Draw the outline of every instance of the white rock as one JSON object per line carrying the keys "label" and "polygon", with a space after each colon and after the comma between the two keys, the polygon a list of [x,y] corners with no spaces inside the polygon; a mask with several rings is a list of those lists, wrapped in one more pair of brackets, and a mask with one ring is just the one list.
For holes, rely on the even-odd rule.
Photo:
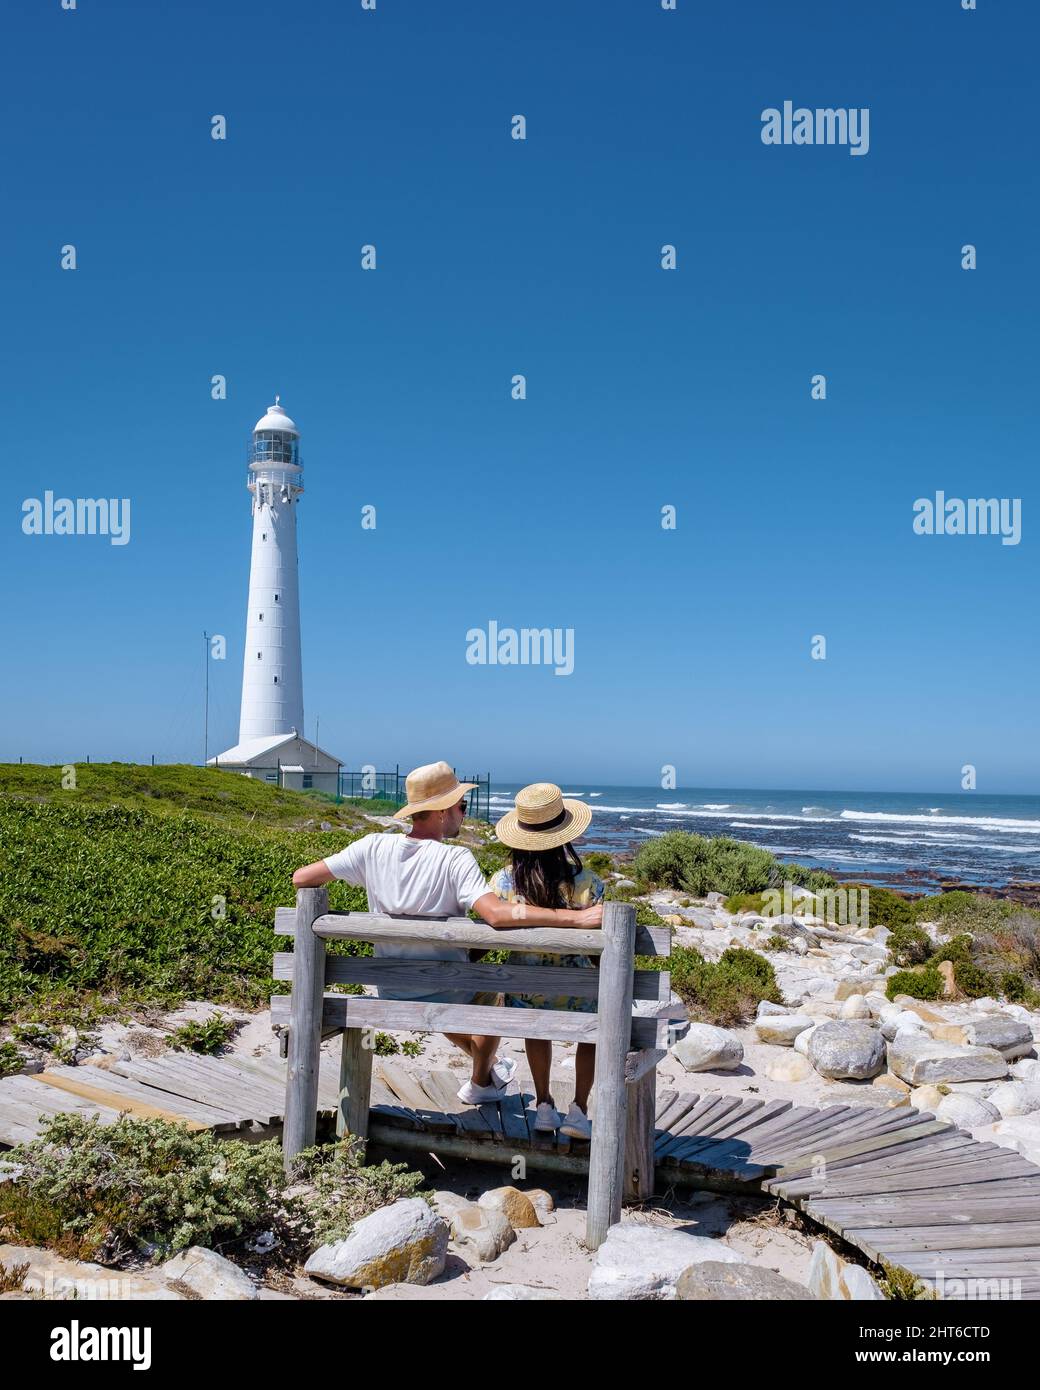
{"label": "white rock", "polygon": [[1007,1075],[1007,1062],[997,1050],[936,1041],[909,1031],[901,1031],[888,1043],[888,1065],[895,1074],[912,1085],[958,1081],[999,1079]]}
{"label": "white rock", "polygon": [[922,1019],[915,1013],[897,1006],[889,1006],[889,1008],[881,1013],[879,1021],[880,1030],[885,1039],[890,1041],[898,1031],[906,1029],[919,1032],[927,1035],[927,1028]]}
{"label": "white rock", "polygon": [[967,1021],[962,1025],[969,1045],[995,1047],[1006,1059],[1011,1060],[1025,1055],[1033,1050],[1032,1030],[1029,1024],[1000,1013],[991,1013]]}
{"label": "white rock", "polygon": [[737,1035],[727,1030],[703,1023],[691,1023],[687,1035],[672,1046],[671,1052],[687,1071],[731,1070],[742,1065],[744,1053],[743,1044]]}
{"label": "white rock", "polygon": [[1040,1166],[1040,1117],[1035,1112],[1029,1115],[1012,1117],[1002,1121],[995,1126],[994,1138],[1004,1146],[1014,1149],[1029,1161]]}
{"label": "white rock", "polygon": [[791,1014],[791,1010],[784,1006],[775,1004],[766,1000],[761,1000],[758,1004],[756,1014],[759,1018],[765,1015],[782,1016]]}
{"label": "white rock", "polygon": [[501,1211],[467,1203],[453,1211],[451,1217],[452,1236],[458,1246],[470,1246],[478,1258],[484,1263],[492,1261],[515,1241],[517,1235],[507,1216]]}
{"label": "white rock", "polygon": [[164,1278],[180,1282],[206,1300],[255,1300],[258,1296],[258,1288],[241,1268],[211,1249],[193,1246],[177,1254],[162,1264],[159,1271]]}
{"label": "white rock", "polygon": [[797,1014],[784,1015],[763,1015],[757,1019],[754,1026],[759,1041],[776,1045],[792,1046],[799,1033],[806,1031],[814,1026],[813,1018]]}
{"label": "white rock", "polygon": [[807,1029],[799,1033],[794,1042],[793,1046],[795,1051],[808,1059],[811,1039],[814,1031],[818,1024],[814,1024],[812,1028]]}
{"label": "white rock", "polygon": [[1000,1118],[1000,1111],[991,1102],[968,1095],[953,1093],[943,1097],[934,1112],[937,1119],[947,1120],[958,1127],[969,1130],[985,1124],[990,1124]]}
{"label": "white rock", "polygon": [[621,1223],[611,1226],[606,1240],[596,1252],[588,1287],[588,1298],[598,1300],[676,1300],[675,1283],[684,1270],[699,1262],[746,1263],[735,1252],[718,1240],[652,1226]]}
{"label": "white rock", "polygon": [[393,1283],[427,1284],[440,1275],[445,1266],[449,1231],[447,1223],[421,1198],[410,1198],[393,1203],[358,1221],[348,1239],[323,1245],[309,1257],[304,1268],[307,1274],[350,1287],[379,1287]]}
{"label": "white rock", "polygon": [[765,1073],[772,1081],[796,1083],[806,1079],[810,1076],[812,1069],[807,1057],[803,1052],[793,1050],[780,1053],[775,1059],[767,1064]]}
{"label": "white rock", "polygon": [[1040,1110],[1040,1084],[1016,1079],[1002,1083],[993,1090],[988,1098],[990,1104],[997,1109],[1001,1118],[1009,1118],[1031,1114]]}
{"label": "white rock", "polygon": [[866,996],[860,995],[853,995],[843,1002],[841,1013],[841,1017],[847,1019],[855,1019],[868,1018],[872,1016],[872,1012]]}
{"label": "white rock", "polygon": [[809,1042],[809,1059],[817,1072],[830,1079],[869,1079],[885,1069],[885,1044],[879,1029],[861,1021],[835,1020],[815,1027]]}
{"label": "white rock", "polygon": [[869,1301],[883,1300],[884,1296],[868,1272],[861,1267],[844,1261],[825,1242],[817,1241],[814,1245],[808,1275],[808,1288],[818,1298],[828,1300]]}
{"label": "white rock", "polygon": [[1010,1069],[1013,1075],[1018,1078],[1024,1080],[1040,1082],[1040,1060],[1029,1058],[1024,1058],[1014,1062]]}

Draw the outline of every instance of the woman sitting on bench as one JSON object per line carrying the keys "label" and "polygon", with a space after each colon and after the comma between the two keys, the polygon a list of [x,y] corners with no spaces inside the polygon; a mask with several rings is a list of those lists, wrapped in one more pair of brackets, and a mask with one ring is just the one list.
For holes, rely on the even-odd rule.
{"label": "woman sitting on bench", "polygon": [[[583,908],[602,902],[604,885],[597,875],[585,869],[571,842],[583,835],[591,820],[591,808],[582,802],[565,798],[555,784],[533,784],[516,793],[515,810],[508,812],[496,825],[497,838],[512,849],[510,865],[494,874],[489,884],[490,890],[506,901],[547,909]],[[550,1088],[552,1041],[529,1038],[524,1042],[537,1096],[536,1130],[553,1133],[557,1128],[570,1137],[588,1140],[592,1133],[587,1111],[595,1064],[595,1045],[578,1043],[575,1067],[575,1095],[566,1117],[561,1121]],[[597,1013],[597,1000],[564,995],[505,995],[505,1004],[514,1007]],[[585,955],[560,955],[526,952],[513,954],[514,962],[536,965],[592,967],[597,963]]]}

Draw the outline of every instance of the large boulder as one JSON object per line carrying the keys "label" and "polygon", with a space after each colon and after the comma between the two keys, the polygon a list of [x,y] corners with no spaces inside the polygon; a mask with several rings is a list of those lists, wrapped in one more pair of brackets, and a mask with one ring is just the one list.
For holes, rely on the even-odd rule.
{"label": "large boulder", "polygon": [[994,1133],[1001,1145],[1014,1149],[1029,1161],[1040,1166],[1040,1115],[1034,1113],[1029,1115],[1013,1117],[1002,1121],[996,1125]]}
{"label": "large boulder", "polygon": [[965,1042],[971,1045],[993,1047],[1010,1061],[1032,1052],[1034,1045],[1031,1028],[1029,1024],[1000,1013],[991,1013],[963,1023]]}
{"label": "large boulder", "polygon": [[759,1042],[791,1047],[799,1034],[814,1026],[814,1019],[798,1014],[768,1014],[757,1018],[754,1025]]}
{"label": "large boulder", "polygon": [[830,1079],[870,1079],[885,1069],[885,1043],[880,1031],[870,1024],[853,1020],[834,1020],[815,1027],[809,1042],[809,1059],[817,1072]]}
{"label": "large boulder", "polygon": [[722,1263],[715,1261],[705,1261],[691,1266],[680,1275],[676,1285],[676,1299],[683,1301],[812,1301],[815,1296],[805,1287],[795,1283],[771,1269],[749,1264]]}
{"label": "large boulder", "polygon": [[1037,1082],[1017,1080],[1006,1081],[994,1088],[987,1098],[989,1104],[995,1108],[1001,1118],[1009,1118],[1031,1114],[1040,1110],[1040,1086]]}
{"label": "large boulder", "polygon": [[824,1242],[819,1241],[814,1244],[809,1270],[808,1287],[814,1297],[825,1300],[868,1301],[884,1300],[884,1295],[867,1270],[858,1265],[846,1262]]}
{"label": "large boulder", "polygon": [[551,1290],[537,1286],[518,1284],[497,1284],[494,1289],[484,1295],[483,1301],[563,1301],[563,1295]]}
{"label": "large boulder", "polygon": [[970,1130],[980,1126],[993,1123],[1000,1119],[1000,1111],[990,1102],[975,1096],[958,1093],[944,1095],[933,1111],[937,1119],[946,1120],[963,1129]]}
{"label": "large boulder", "polygon": [[158,1271],[129,1273],[93,1263],[62,1257],[45,1248],[0,1244],[0,1265],[10,1271],[20,1266],[26,1266],[23,1276],[22,1291],[49,1300],[100,1301],[119,1300],[177,1301],[185,1298],[184,1294],[170,1287]]}
{"label": "large boulder", "polygon": [[258,1288],[242,1269],[214,1251],[204,1247],[194,1246],[180,1252],[164,1263],[159,1271],[163,1277],[183,1285],[203,1299],[243,1301],[255,1300],[258,1296]]}
{"label": "large boulder", "polygon": [[961,1081],[981,1081],[1001,1078],[1007,1075],[1007,1061],[998,1050],[937,1041],[912,1032],[899,1031],[888,1045],[888,1065],[894,1073],[912,1085]]}
{"label": "large boulder", "polygon": [[681,1275],[693,1265],[705,1261],[733,1264],[744,1263],[738,1255],[718,1240],[652,1226],[620,1223],[610,1227],[607,1238],[596,1252],[588,1287],[588,1298],[596,1300],[676,1300],[676,1285]]}
{"label": "large boulder", "polygon": [[742,1042],[733,1032],[711,1025],[695,1022],[690,1024],[686,1035],[673,1045],[671,1052],[687,1071],[731,1070],[742,1065],[744,1053]]}
{"label": "large boulder", "polygon": [[515,1230],[539,1227],[541,1223],[534,1204],[528,1195],[512,1186],[504,1186],[486,1191],[478,1198],[478,1205],[483,1209],[501,1212]]}
{"label": "large boulder", "polygon": [[411,1198],[395,1202],[358,1221],[349,1238],[321,1246],[306,1260],[305,1271],[308,1275],[353,1288],[377,1288],[393,1283],[427,1284],[440,1275],[445,1267],[449,1231],[447,1223],[421,1198]]}
{"label": "large boulder", "polygon": [[475,1204],[468,1203],[453,1210],[450,1230],[457,1246],[471,1248],[479,1260],[486,1263],[492,1261],[516,1240],[514,1228],[503,1211],[486,1208]]}

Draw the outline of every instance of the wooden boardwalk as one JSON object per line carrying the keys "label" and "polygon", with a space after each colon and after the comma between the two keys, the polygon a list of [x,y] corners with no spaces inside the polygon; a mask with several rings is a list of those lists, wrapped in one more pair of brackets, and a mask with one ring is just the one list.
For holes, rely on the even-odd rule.
{"label": "wooden boardwalk", "polygon": [[[721,1095],[663,1091],[657,1097],[655,1152],[658,1191],[678,1183],[718,1191],[777,1196],[861,1250],[869,1259],[897,1264],[932,1285],[941,1271],[946,1279],[1018,1280],[1010,1287],[1026,1299],[1040,1299],[1040,1169],[1006,1147],[976,1143],[967,1133],[916,1110],[838,1104],[821,1109]],[[56,1066],[34,1076],[17,1076],[0,1082],[0,1145],[28,1141],[39,1132],[42,1116],[66,1109],[114,1121],[120,1111],[175,1120],[233,1135],[280,1125],[284,1107],[285,1063],[275,1058],[214,1058],[178,1053],[151,1060],[117,1061],[111,1069]],[[506,1162],[522,1150],[534,1168],[577,1173],[588,1171],[588,1144],[533,1133],[533,1099],[515,1094],[500,1104],[469,1107],[457,1101],[454,1072],[413,1072],[400,1062],[377,1058],[373,1079],[370,1138],[387,1147]],[[339,1064],[323,1057],[319,1093],[322,1111],[336,1110]]]}

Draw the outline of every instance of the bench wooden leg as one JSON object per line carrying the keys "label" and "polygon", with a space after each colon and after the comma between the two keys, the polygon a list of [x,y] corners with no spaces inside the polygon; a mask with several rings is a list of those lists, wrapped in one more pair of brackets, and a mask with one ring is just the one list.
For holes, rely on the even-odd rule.
{"label": "bench wooden leg", "polygon": [[367,1031],[359,1028],[343,1029],[340,1067],[339,1090],[336,1124],[336,1133],[339,1138],[349,1135],[361,1140],[367,1139],[368,1133],[374,1048],[362,1046]]}
{"label": "bench wooden leg", "polygon": [[639,1078],[626,1084],[627,1103],[626,1118],[624,1184],[624,1199],[626,1203],[639,1202],[653,1196],[655,1179],[654,1156],[654,1134],[656,1107],[656,1068],[652,1068]]}

